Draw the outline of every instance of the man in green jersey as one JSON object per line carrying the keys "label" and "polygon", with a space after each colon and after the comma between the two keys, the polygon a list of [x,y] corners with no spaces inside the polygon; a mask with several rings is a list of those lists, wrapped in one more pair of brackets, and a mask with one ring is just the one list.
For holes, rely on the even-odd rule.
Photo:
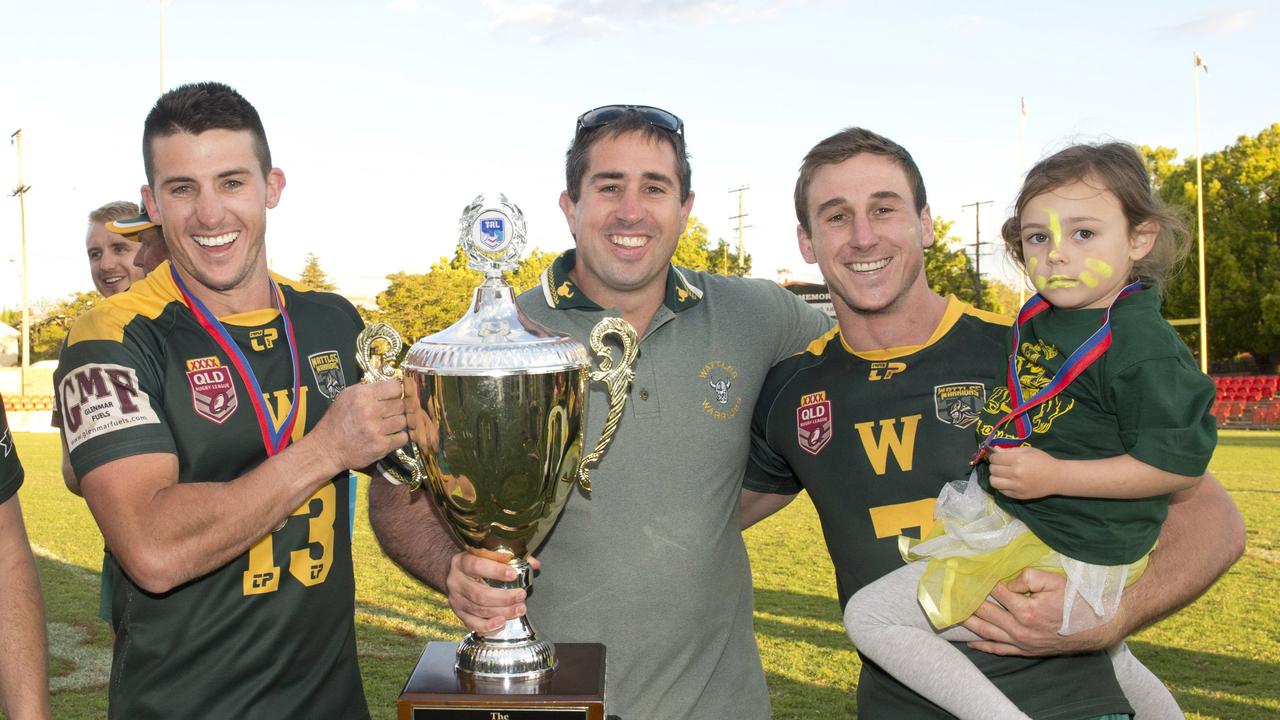
{"label": "man in green jersey", "polygon": [[45,720],[50,717],[47,668],[48,664],[44,614],[39,581],[32,551],[28,542],[17,492],[24,480],[24,471],[16,451],[3,406],[0,401],[0,599],[4,605],[0,617],[0,647],[5,651],[0,660],[0,713],[14,720]]}
{"label": "man in green jersey", "polygon": [[[973,427],[988,392],[1002,382],[1008,320],[932,292],[924,275],[923,249],[933,242],[932,221],[920,172],[905,148],[861,128],[851,128],[818,143],[805,158],[795,192],[800,250],[808,262],[817,263],[829,287],[840,327],[815,339],[805,352],[784,361],[771,371],[752,420],[752,454],[741,499],[744,528],[786,505],[803,488],[816,505],[835,569],[841,607],[859,588],[899,566],[898,535],[928,532],[938,491],[946,482],[963,477],[977,443]],[[1036,718],[1084,718],[1131,712],[1102,650],[1186,604],[1206,589],[1243,551],[1243,525],[1233,503],[1217,482],[1210,478],[1175,498],[1146,575],[1128,591],[1115,621],[1094,630],[1059,637],[1063,581],[1058,576],[1031,570],[993,593],[1004,607],[989,602],[964,625],[989,641],[961,649],[1024,711]],[[864,662],[857,691],[860,718],[946,718],[950,715],[911,692],[873,664]]]}
{"label": "man in green jersey", "polygon": [[354,341],[362,323],[352,305],[334,294],[303,291],[268,272],[265,252],[266,210],[277,205],[286,181],[272,164],[263,126],[254,107],[225,84],[201,83],[173,89],[159,99],[144,125],[143,152],[148,184],[142,189],[149,216],[162,225],[171,261],[79,318],[70,332],[55,378],[67,446],[85,498],[112,552],[114,649],[109,712],[112,718],[204,717],[211,718],[368,718],[356,656],[347,468],[363,468],[407,441],[401,389],[396,381],[361,386],[354,361]]}

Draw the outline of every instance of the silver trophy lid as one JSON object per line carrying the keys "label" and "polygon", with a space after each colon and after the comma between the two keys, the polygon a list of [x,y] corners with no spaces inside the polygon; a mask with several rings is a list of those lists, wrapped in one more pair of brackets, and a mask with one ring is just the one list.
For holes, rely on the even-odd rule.
{"label": "silver trophy lid", "polygon": [[586,368],[591,364],[586,349],[576,340],[543,327],[522,314],[515,303],[513,290],[502,277],[502,271],[518,268],[519,256],[525,242],[525,220],[519,208],[500,194],[479,195],[465,209],[459,225],[459,242],[470,262],[470,267],[485,273],[486,280],[475,291],[473,303],[465,315],[449,328],[418,340],[409,351],[401,365],[406,371],[440,375],[491,375],[536,374]]}

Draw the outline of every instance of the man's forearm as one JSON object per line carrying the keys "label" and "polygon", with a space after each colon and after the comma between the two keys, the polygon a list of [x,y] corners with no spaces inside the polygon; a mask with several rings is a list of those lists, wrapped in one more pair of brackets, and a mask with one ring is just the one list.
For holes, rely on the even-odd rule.
{"label": "man's forearm", "polygon": [[1174,497],[1156,549],[1152,554],[1145,575],[1127,590],[1115,622],[1118,640],[1158,621],[1191,603],[1208,589],[1244,552],[1245,532],[1242,518],[1235,504],[1220,483],[1210,474],[1198,485]]}
{"label": "man's forearm", "polygon": [[3,537],[0,548],[4,555],[0,562],[0,606],[5,610],[0,615],[0,698],[0,706],[9,718],[49,718],[47,666],[48,662],[42,598],[34,561],[23,527],[18,502],[15,496],[0,507],[0,533]]}
{"label": "man's forearm", "polygon": [[412,493],[403,485],[394,485],[376,475],[371,480],[368,493],[370,522],[376,536],[385,553],[406,572],[439,592],[447,594],[446,583],[452,557],[461,550],[441,521],[425,494],[425,490]]}
{"label": "man's forearm", "polygon": [[140,455],[116,461],[88,473],[83,484],[87,501],[112,552],[130,577],[148,592],[163,592],[218,568],[243,553],[285,519],[337,473],[332,462],[310,449],[307,437],[230,482],[176,482],[177,460],[173,455]]}

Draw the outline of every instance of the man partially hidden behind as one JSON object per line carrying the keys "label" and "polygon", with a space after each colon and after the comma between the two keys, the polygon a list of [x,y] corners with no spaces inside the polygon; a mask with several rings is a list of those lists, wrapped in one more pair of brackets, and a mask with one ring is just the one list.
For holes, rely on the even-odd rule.
{"label": "man partially hidden behind", "polygon": [[[144,125],[143,152],[148,184],[142,189],[149,216],[162,224],[172,262],[84,315],[72,328],[55,377],[67,444],[84,496],[112,553],[114,646],[109,713],[112,718],[368,718],[356,656],[347,468],[364,467],[407,441],[399,383],[358,384],[353,345],[362,324],[353,306],[337,295],[298,290],[266,270],[266,211],[278,204],[286,179],[272,164],[263,126],[253,106],[225,84],[203,83],[178,88],[160,97]],[[333,394],[317,377],[337,366],[345,389]]]}
{"label": "man partially hidden behind", "polygon": [[85,244],[92,280],[96,289],[106,298],[126,290],[146,274],[133,263],[140,246],[136,233],[119,234],[107,228],[107,224],[119,219],[138,215],[139,207],[128,201],[113,201],[90,212]]}
{"label": "man partially hidden behind", "polygon": [[139,246],[134,256],[133,265],[141,270],[144,275],[148,274],[169,258],[164,239],[162,228],[151,221],[144,204],[140,212],[132,216],[118,218],[106,223],[104,228],[113,233],[136,240]]}

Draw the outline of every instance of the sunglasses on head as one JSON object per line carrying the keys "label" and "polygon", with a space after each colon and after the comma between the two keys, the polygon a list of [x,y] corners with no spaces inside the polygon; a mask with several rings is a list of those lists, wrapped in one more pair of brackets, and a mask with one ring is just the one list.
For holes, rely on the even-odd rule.
{"label": "sunglasses on head", "polygon": [[642,105],[607,105],[590,110],[580,115],[577,121],[576,133],[604,127],[618,120],[628,113],[636,113],[650,125],[683,136],[683,121],[675,115],[663,109]]}

